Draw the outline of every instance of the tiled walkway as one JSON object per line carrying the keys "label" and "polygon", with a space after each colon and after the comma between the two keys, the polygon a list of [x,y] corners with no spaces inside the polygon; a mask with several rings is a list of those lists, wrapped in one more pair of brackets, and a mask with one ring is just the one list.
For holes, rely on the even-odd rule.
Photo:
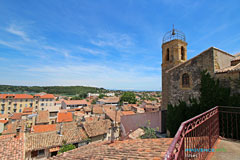
{"label": "tiled walkway", "polygon": [[240,142],[238,141],[239,142],[224,140],[220,140],[220,141],[216,148],[217,148],[218,152],[214,152],[214,154],[211,159],[212,160],[240,160]]}

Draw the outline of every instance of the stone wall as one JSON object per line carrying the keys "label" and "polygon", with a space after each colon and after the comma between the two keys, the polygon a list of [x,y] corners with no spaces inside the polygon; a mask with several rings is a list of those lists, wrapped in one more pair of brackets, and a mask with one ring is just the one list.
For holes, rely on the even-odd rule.
{"label": "stone wall", "polygon": [[[178,104],[179,100],[182,100],[188,102],[189,98],[192,97],[196,98],[200,96],[200,90],[199,92],[200,87],[201,77],[201,72],[204,70],[208,70],[208,71],[213,77],[214,73],[214,56],[213,52],[214,48],[210,48],[208,49],[197,56],[178,66],[171,69],[167,71],[168,76],[168,89],[167,93],[168,99],[167,103],[176,104]],[[185,89],[182,85],[182,75],[186,72],[189,76],[190,83],[190,87]]]}

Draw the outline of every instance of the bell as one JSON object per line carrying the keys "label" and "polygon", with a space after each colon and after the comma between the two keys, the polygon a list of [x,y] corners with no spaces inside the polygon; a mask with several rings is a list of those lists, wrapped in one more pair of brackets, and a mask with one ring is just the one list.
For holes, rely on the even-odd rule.
{"label": "bell", "polygon": [[172,30],[172,35],[175,35],[175,29]]}

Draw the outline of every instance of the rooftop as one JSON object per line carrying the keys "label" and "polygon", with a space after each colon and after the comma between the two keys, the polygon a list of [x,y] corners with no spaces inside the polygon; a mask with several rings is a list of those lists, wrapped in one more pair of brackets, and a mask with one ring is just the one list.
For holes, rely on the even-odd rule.
{"label": "rooftop", "polygon": [[66,158],[71,159],[125,159],[153,159],[158,160],[163,159],[164,156],[172,140],[171,138],[161,138],[159,139],[138,139],[134,140],[116,141],[114,143],[110,144],[107,142],[102,142],[91,144],[84,146],[78,148],[50,158],[51,159],[65,160]]}
{"label": "rooftop", "polygon": [[60,112],[58,113],[57,122],[69,122],[73,121],[73,116],[71,112]]}

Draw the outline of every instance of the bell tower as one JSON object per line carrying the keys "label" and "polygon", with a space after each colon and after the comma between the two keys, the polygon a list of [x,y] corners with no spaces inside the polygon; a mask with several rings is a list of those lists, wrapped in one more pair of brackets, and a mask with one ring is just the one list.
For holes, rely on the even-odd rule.
{"label": "bell tower", "polygon": [[178,30],[174,29],[174,26],[173,29],[165,34],[162,41],[162,109],[167,109],[169,94],[168,95],[170,85],[171,85],[169,81],[168,74],[166,71],[186,61],[187,61],[187,45],[185,35],[184,33]]}

